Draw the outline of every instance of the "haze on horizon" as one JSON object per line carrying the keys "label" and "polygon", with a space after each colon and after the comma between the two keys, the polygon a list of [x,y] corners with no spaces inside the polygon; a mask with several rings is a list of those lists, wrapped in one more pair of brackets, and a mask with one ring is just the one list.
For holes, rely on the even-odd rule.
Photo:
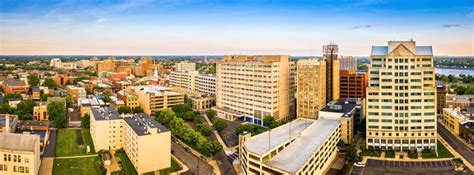
{"label": "haze on horizon", "polygon": [[467,56],[474,56],[474,1],[466,0],[412,0],[323,0],[319,1],[303,0],[288,1],[282,0],[230,0],[226,1],[206,0],[109,0],[98,3],[92,0],[50,0],[46,1],[26,0],[1,0],[0,5],[0,55],[212,55],[235,54],[287,54],[295,56],[302,55],[321,55],[322,45],[330,43],[338,43],[341,55],[368,56],[372,45],[386,45],[387,40],[416,40],[418,45],[433,45],[434,55]]}

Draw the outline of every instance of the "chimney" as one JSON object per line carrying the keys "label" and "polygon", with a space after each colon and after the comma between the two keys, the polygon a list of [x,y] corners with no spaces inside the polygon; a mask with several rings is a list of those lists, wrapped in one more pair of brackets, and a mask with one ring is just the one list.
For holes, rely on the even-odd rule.
{"label": "chimney", "polygon": [[5,133],[10,133],[10,116],[8,115],[11,115],[7,113],[6,115],[5,113],[5,122],[6,120],[5,125]]}

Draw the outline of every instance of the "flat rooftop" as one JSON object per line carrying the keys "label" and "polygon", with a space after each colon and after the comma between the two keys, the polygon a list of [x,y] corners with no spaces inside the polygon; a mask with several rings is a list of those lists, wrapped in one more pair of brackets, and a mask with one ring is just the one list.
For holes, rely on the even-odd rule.
{"label": "flat rooftop", "polygon": [[304,119],[298,119],[271,130],[252,137],[252,138],[243,144],[247,150],[255,154],[262,156],[278,146],[291,140],[299,135],[311,125],[316,120]]}
{"label": "flat rooftop", "polygon": [[328,105],[323,109],[320,111],[332,112],[343,113],[344,115],[350,113],[355,109],[357,105],[356,102],[348,102],[351,100],[345,99],[340,99],[337,101],[332,103],[332,105]]}
{"label": "flat rooftop", "polygon": [[38,135],[19,134],[13,133],[6,133],[2,132],[1,134],[0,132],[0,149],[10,150],[25,151],[34,151],[36,146],[39,148],[39,139],[40,139]]}
{"label": "flat rooftop", "polygon": [[321,118],[317,120],[313,120],[312,124],[299,134],[292,143],[272,158],[266,164],[292,173],[296,173],[315,152],[321,147],[324,142],[339,125],[340,121],[338,120]]}
{"label": "flat rooftop", "polygon": [[461,120],[466,119],[466,117],[461,113],[462,112],[455,109],[457,108],[443,108],[443,111],[445,111],[449,113],[457,118]]}
{"label": "flat rooftop", "polygon": [[172,91],[171,88],[162,86],[158,86],[154,85],[156,86],[140,86],[135,88],[141,92],[146,93],[152,93],[158,95],[168,94],[171,95],[179,95],[179,93]]}
{"label": "flat rooftop", "polygon": [[92,108],[93,118],[94,116],[95,120],[114,120],[121,119],[120,115],[114,108],[108,107],[103,107],[99,108]]}
{"label": "flat rooftop", "polygon": [[156,128],[157,133],[166,132],[170,131],[169,130],[161,124],[146,114],[144,113],[140,113],[138,114],[134,114],[130,117],[125,117],[124,119],[127,124],[133,129],[136,134],[140,136],[145,135],[147,135],[149,131],[148,128]]}

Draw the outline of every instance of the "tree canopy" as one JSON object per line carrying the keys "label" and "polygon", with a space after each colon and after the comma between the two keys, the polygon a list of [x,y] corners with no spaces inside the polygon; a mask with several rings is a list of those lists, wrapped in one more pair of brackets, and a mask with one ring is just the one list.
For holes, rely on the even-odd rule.
{"label": "tree canopy", "polygon": [[16,105],[18,106],[17,107],[14,113],[16,114],[14,115],[18,115],[19,119],[22,120],[31,120],[34,118],[32,117],[34,106],[36,106],[36,103],[32,100],[25,100]]}
{"label": "tree canopy", "polygon": [[53,101],[49,103],[47,107],[47,111],[49,116],[49,119],[54,122],[56,127],[59,128],[65,128],[67,125],[68,121],[67,116],[67,112],[65,108],[65,104],[59,101]]}
{"label": "tree canopy", "polygon": [[81,124],[82,128],[89,129],[90,127],[90,115],[86,113],[81,119]]}
{"label": "tree canopy", "polygon": [[27,77],[28,84],[31,86],[38,86],[40,81],[40,80],[37,75],[33,74],[29,74]]}
{"label": "tree canopy", "polygon": [[52,87],[56,87],[58,86],[55,81],[51,78],[45,78],[44,82],[43,82],[42,86]]}

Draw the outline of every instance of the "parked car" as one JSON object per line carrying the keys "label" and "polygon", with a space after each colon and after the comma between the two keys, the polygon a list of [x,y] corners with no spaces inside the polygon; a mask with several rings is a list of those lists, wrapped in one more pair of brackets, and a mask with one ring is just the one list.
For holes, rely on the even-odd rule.
{"label": "parked car", "polygon": [[355,161],[354,166],[359,167],[365,167],[365,163],[363,162],[356,162]]}
{"label": "parked car", "polygon": [[185,147],[185,149],[187,152],[191,152],[191,148],[187,147]]}

